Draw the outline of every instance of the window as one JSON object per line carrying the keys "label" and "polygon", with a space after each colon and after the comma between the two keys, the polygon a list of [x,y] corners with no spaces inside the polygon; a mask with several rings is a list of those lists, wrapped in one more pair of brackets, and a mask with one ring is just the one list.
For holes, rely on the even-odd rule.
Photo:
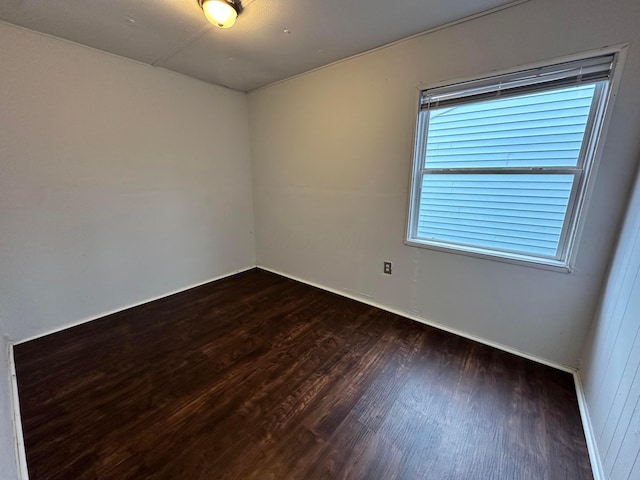
{"label": "window", "polygon": [[491,256],[518,262],[530,262],[564,268],[568,267],[578,219],[606,102],[615,54],[558,64],[421,91],[417,128],[407,239],[407,244]]}

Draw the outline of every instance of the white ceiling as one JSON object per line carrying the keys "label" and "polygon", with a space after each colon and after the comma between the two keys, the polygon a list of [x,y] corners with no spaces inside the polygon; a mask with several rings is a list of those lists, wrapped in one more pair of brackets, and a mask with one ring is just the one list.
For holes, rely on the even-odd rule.
{"label": "white ceiling", "polygon": [[206,20],[196,0],[0,0],[0,19],[12,23],[146,63],[166,68],[209,82],[244,91],[248,91],[444,24],[512,3],[514,0],[243,0],[244,10],[233,28],[224,30],[211,25]]}

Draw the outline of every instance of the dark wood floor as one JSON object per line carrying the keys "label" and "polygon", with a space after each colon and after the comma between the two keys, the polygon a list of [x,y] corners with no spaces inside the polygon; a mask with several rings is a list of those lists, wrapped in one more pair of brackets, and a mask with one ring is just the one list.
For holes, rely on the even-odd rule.
{"label": "dark wood floor", "polygon": [[592,479],[572,379],[570,375],[261,270],[254,270],[14,347],[30,480],[57,479],[186,479],[367,479],[493,480],[542,479]]}

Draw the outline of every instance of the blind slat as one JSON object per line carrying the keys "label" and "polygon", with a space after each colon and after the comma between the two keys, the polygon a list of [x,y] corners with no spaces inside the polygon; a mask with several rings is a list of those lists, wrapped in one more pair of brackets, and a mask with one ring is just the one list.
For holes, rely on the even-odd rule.
{"label": "blind slat", "polygon": [[450,106],[492,98],[518,95],[556,88],[608,80],[610,77],[614,59],[612,54],[537,68],[505,75],[495,76],[447,86],[424,90],[421,96],[421,101],[423,108]]}

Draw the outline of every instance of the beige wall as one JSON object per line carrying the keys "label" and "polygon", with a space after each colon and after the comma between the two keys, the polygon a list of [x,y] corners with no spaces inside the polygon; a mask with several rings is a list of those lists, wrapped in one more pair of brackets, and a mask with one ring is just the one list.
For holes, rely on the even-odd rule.
{"label": "beige wall", "polygon": [[[246,95],[0,23],[0,233],[0,313],[2,342],[21,340],[254,265],[255,261],[247,106]],[[3,478],[14,478],[15,468],[5,348],[0,366],[0,461]]]}
{"label": "beige wall", "polygon": [[[539,357],[571,366],[577,366],[584,338],[593,313],[640,147],[640,97],[637,93],[637,80],[640,76],[640,2],[586,0],[533,0],[512,8],[429,34],[254,92],[249,96],[258,264],[426,319]],[[417,87],[486,73],[626,42],[631,44],[604,151],[573,273],[567,274],[406,246],[404,239]],[[383,260],[394,262],[393,276],[382,275]]]}

